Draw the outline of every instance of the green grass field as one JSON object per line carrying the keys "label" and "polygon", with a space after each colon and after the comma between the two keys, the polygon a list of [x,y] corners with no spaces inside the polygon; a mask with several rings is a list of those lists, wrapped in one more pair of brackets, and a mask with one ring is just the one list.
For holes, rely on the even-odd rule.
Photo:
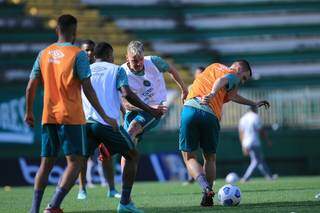
{"label": "green grass field", "polygon": [[[133,192],[133,199],[137,206],[141,208],[146,212],[162,212],[166,213],[175,212],[234,212],[240,213],[249,212],[288,212],[303,213],[310,212],[315,213],[320,212],[320,200],[316,200],[314,196],[320,192],[320,176],[315,177],[281,177],[276,181],[270,182],[257,178],[245,184],[238,184],[242,192],[242,200],[240,205],[236,207],[224,207],[218,204],[211,208],[207,208],[199,207],[200,197],[200,190],[197,184],[182,186],[180,182],[160,183],[151,182],[149,183],[136,183]],[[88,189],[88,199],[84,201],[80,201],[76,200],[77,191],[78,187],[74,187],[65,200],[62,206],[65,212],[88,212],[93,213],[114,212],[118,203],[117,199],[106,198],[106,192],[105,188],[99,187]],[[32,187],[17,187],[9,189],[2,188],[0,192],[0,213],[18,213],[27,212],[31,202],[32,196]],[[49,187],[45,193],[42,208],[43,209],[48,202],[53,192],[54,187]],[[221,180],[217,180],[215,192],[225,183]]]}

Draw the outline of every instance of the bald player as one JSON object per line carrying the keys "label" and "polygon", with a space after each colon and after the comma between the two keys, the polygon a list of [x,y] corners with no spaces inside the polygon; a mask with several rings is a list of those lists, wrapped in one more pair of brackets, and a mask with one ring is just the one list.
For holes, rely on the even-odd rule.
{"label": "bald player", "polygon": [[[244,60],[234,61],[230,68],[222,64],[215,63],[209,66],[200,74],[196,76],[183,107],[179,136],[179,148],[181,152],[189,173],[201,186],[203,193],[201,202],[201,206],[213,206],[213,200],[214,194],[213,189],[213,185],[216,175],[216,150],[219,140],[220,122],[222,114],[222,108],[224,103],[231,101],[241,104],[260,107],[261,106],[269,107],[268,101],[259,101],[257,102],[249,100],[241,96],[237,93],[239,86],[249,80],[252,74],[250,66],[248,62]],[[202,150],[204,163],[203,167],[197,160],[196,151],[199,146]]]}

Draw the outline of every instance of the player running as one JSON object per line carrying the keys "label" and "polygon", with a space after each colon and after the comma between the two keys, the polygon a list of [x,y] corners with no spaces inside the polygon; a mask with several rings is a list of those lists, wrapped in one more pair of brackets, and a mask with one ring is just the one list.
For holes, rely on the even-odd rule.
{"label": "player running", "polygon": [[[135,206],[131,200],[130,196],[136,173],[138,161],[138,153],[131,138],[121,125],[118,132],[114,132],[111,126],[101,118],[85,97],[83,97],[83,105],[87,120],[87,131],[89,139],[90,150],[96,149],[102,141],[104,145],[99,148],[106,159],[110,155],[118,153],[122,155],[126,160],[123,171],[122,178],[122,188],[121,199],[117,209],[118,212],[129,212],[138,213],[142,211],[135,207]],[[121,101],[119,93],[133,105],[147,112],[154,117],[158,119],[163,113],[163,109],[155,109],[147,105],[140,100],[137,95],[132,92],[128,85],[128,80],[124,69],[114,64],[108,62],[109,58],[113,56],[113,49],[109,44],[102,42],[97,45],[94,50],[94,53],[96,60],[90,67],[92,72],[91,82],[103,107],[109,116],[117,120],[118,124],[120,123],[120,109]]]}
{"label": "player running", "polygon": [[[112,158],[107,159],[102,162],[98,160],[97,149],[92,156],[88,158],[88,162],[81,168],[79,176],[79,191],[76,199],[82,200],[87,198],[87,194],[86,185],[93,186],[92,179],[92,169],[94,168],[94,164],[98,164],[98,171],[101,181],[101,185],[104,185],[107,180],[109,189],[107,193],[107,197],[113,197],[120,198],[121,196],[119,192],[115,189],[114,174],[113,162]],[[94,53],[95,42],[91,40],[83,40],[81,44],[80,48],[86,52],[90,63],[91,64],[95,62]],[[111,53],[107,59],[108,62],[113,63],[114,58]],[[87,184],[85,183],[87,179]]]}
{"label": "player running", "polygon": [[25,120],[32,128],[34,124],[33,105],[37,87],[39,83],[43,82],[44,92],[44,99],[42,121],[42,135],[41,164],[35,178],[34,194],[30,213],[38,213],[43,194],[47,184],[49,175],[58,156],[60,148],[62,148],[67,161],[67,166],[52,198],[48,206],[44,212],[48,213],[53,212],[64,212],[59,208],[62,201],[72,187],[79,173],[80,168],[87,154],[87,145],[85,127],[85,118],[82,106],[81,91],[81,87],[91,103],[105,122],[110,124],[115,129],[117,129],[117,124],[115,120],[108,117],[101,106],[91,85],[90,78],[91,74],[87,57],[85,52],[73,44],[75,40],[77,25],[77,19],[70,15],[63,15],[58,18],[56,31],[58,35],[58,41],[40,52],[34,64],[30,77],[26,91],[26,111]]}
{"label": "player running", "polygon": [[[203,196],[201,202],[201,206],[212,206],[214,194],[213,189],[213,183],[216,177],[216,150],[219,140],[220,122],[222,114],[222,105],[230,100],[236,103],[259,107],[262,106],[269,107],[268,101],[261,101],[255,102],[240,96],[237,92],[239,85],[245,83],[252,75],[251,69],[248,62],[244,60],[240,60],[233,63],[231,67],[216,63],[209,66],[202,73],[197,76],[193,83],[186,101],[184,104],[181,116],[181,123],[179,135],[179,149],[181,150],[184,161],[190,174],[200,185],[203,191]],[[196,151],[200,145],[202,149],[204,163],[203,168],[198,162],[196,156]]]}

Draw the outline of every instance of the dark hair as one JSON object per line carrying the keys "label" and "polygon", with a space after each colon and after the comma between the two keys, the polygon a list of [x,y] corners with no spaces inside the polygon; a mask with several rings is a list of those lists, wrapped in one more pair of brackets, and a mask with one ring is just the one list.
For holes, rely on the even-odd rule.
{"label": "dark hair", "polygon": [[90,45],[94,47],[95,47],[95,42],[89,39],[81,41],[81,46],[85,44]]}
{"label": "dark hair", "polygon": [[112,52],[113,52],[113,48],[112,47],[109,43],[105,42],[101,42],[97,44],[94,49],[94,54],[96,58],[102,58],[111,56]]}
{"label": "dark hair", "polygon": [[249,62],[246,60],[238,60],[234,62],[237,63],[241,66],[241,67],[243,70],[248,71],[250,72],[250,76],[252,76],[252,72]]}
{"label": "dark hair", "polygon": [[205,69],[205,67],[201,66],[199,66],[195,69],[201,70],[203,72]]}
{"label": "dark hair", "polygon": [[64,15],[59,16],[57,25],[59,28],[61,33],[66,34],[72,33],[75,29],[74,27],[77,25],[77,19],[73,16],[68,14],[64,14]]}

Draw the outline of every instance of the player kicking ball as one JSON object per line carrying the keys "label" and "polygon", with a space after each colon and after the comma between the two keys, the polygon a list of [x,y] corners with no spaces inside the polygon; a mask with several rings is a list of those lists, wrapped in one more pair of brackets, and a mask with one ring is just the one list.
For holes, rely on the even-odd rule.
{"label": "player kicking ball", "polygon": [[[136,174],[138,162],[138,153],[131,138],[121,125],[116,132],[108,123],[104,121],[84,96],[83,97],[83,106],[87,121],[86,129],[89,141],[89,150],[94,150],[99,146],[100,151],[105,158],[107,158],[117,153],[121,154],[126,160],[123,170],[122,179],[122,189],[120,202],[117,208],[118,213],[125,212],[139,213],[144,211],[137,208],[132,201],[130,196]],[[155,109],[145,104],[133,93],[129,87],[127,77],[124,69],[114,64],[108,62],[108,58],[113,57],[113,48],[107,43],[103,42],[96,45],[94,52],[96,60],[90,67],[92,73],[91,82],[93,87],[97,94],[98,99],[108,116],[116,120],[119,125],[120,121],[120,109],[121,101],[119,93],[129,102],[135,106],[149,113],[156,118],[160,118],[163,113],[163,109]],[[103,145],[98,146],[101,142]]]}
{"label": "player kicking ball", "polygon": [[[252,74],[251,69],[248,62],[244,60],[235,61],[230,68],[222,64],[215,63],[207,67],[201,74],[197,75],[192,85],[187,98],[184,104],[181,119],[179,135],[179,148],[182,153],[183,158],[189,173],[201,186],[203,194],[201,202],[201,206],[213,206],[213,198],[215,194],[213,191],[213,184],[216,177],[216,151],[219,140],[219,136],[220,126],[219,122],[221,119],[223,104],[230,100],[236,103],[258,107],[262,106],[269,107],[268,101],[261,101],[255,102],[247,99],[237,94],[238,87],[242,84],[249,80]],[[196,151],[200,145],[202,151],[205,165],[201,166],[197,160]]]}
{"label": "player kicking ball", "polygon": [[[166,108],[163,104],[166,100],[167,93],[163,73],[168,72],[172,78],[177,84],[181,90],[181,97],[182,101],[185,99],[188,93],[188,89],[183,82],[176,69],[161,58],[157,56],[144,56],[144,49],[143,44],[139,41],[131,41],[127,48],[127,62],[121,66],[125,70],[128,77],[129,85],[133,92],[137,94],[140,99],[146,104],[155,108],[166,109]],[[143,133],[152,129],[159,123],[160,119],[153,116],[149,113],[133,106],[124,99],[123,98],[123,103],[126,110],[124,121],[125,128],[133,139],[137,142]]]}

